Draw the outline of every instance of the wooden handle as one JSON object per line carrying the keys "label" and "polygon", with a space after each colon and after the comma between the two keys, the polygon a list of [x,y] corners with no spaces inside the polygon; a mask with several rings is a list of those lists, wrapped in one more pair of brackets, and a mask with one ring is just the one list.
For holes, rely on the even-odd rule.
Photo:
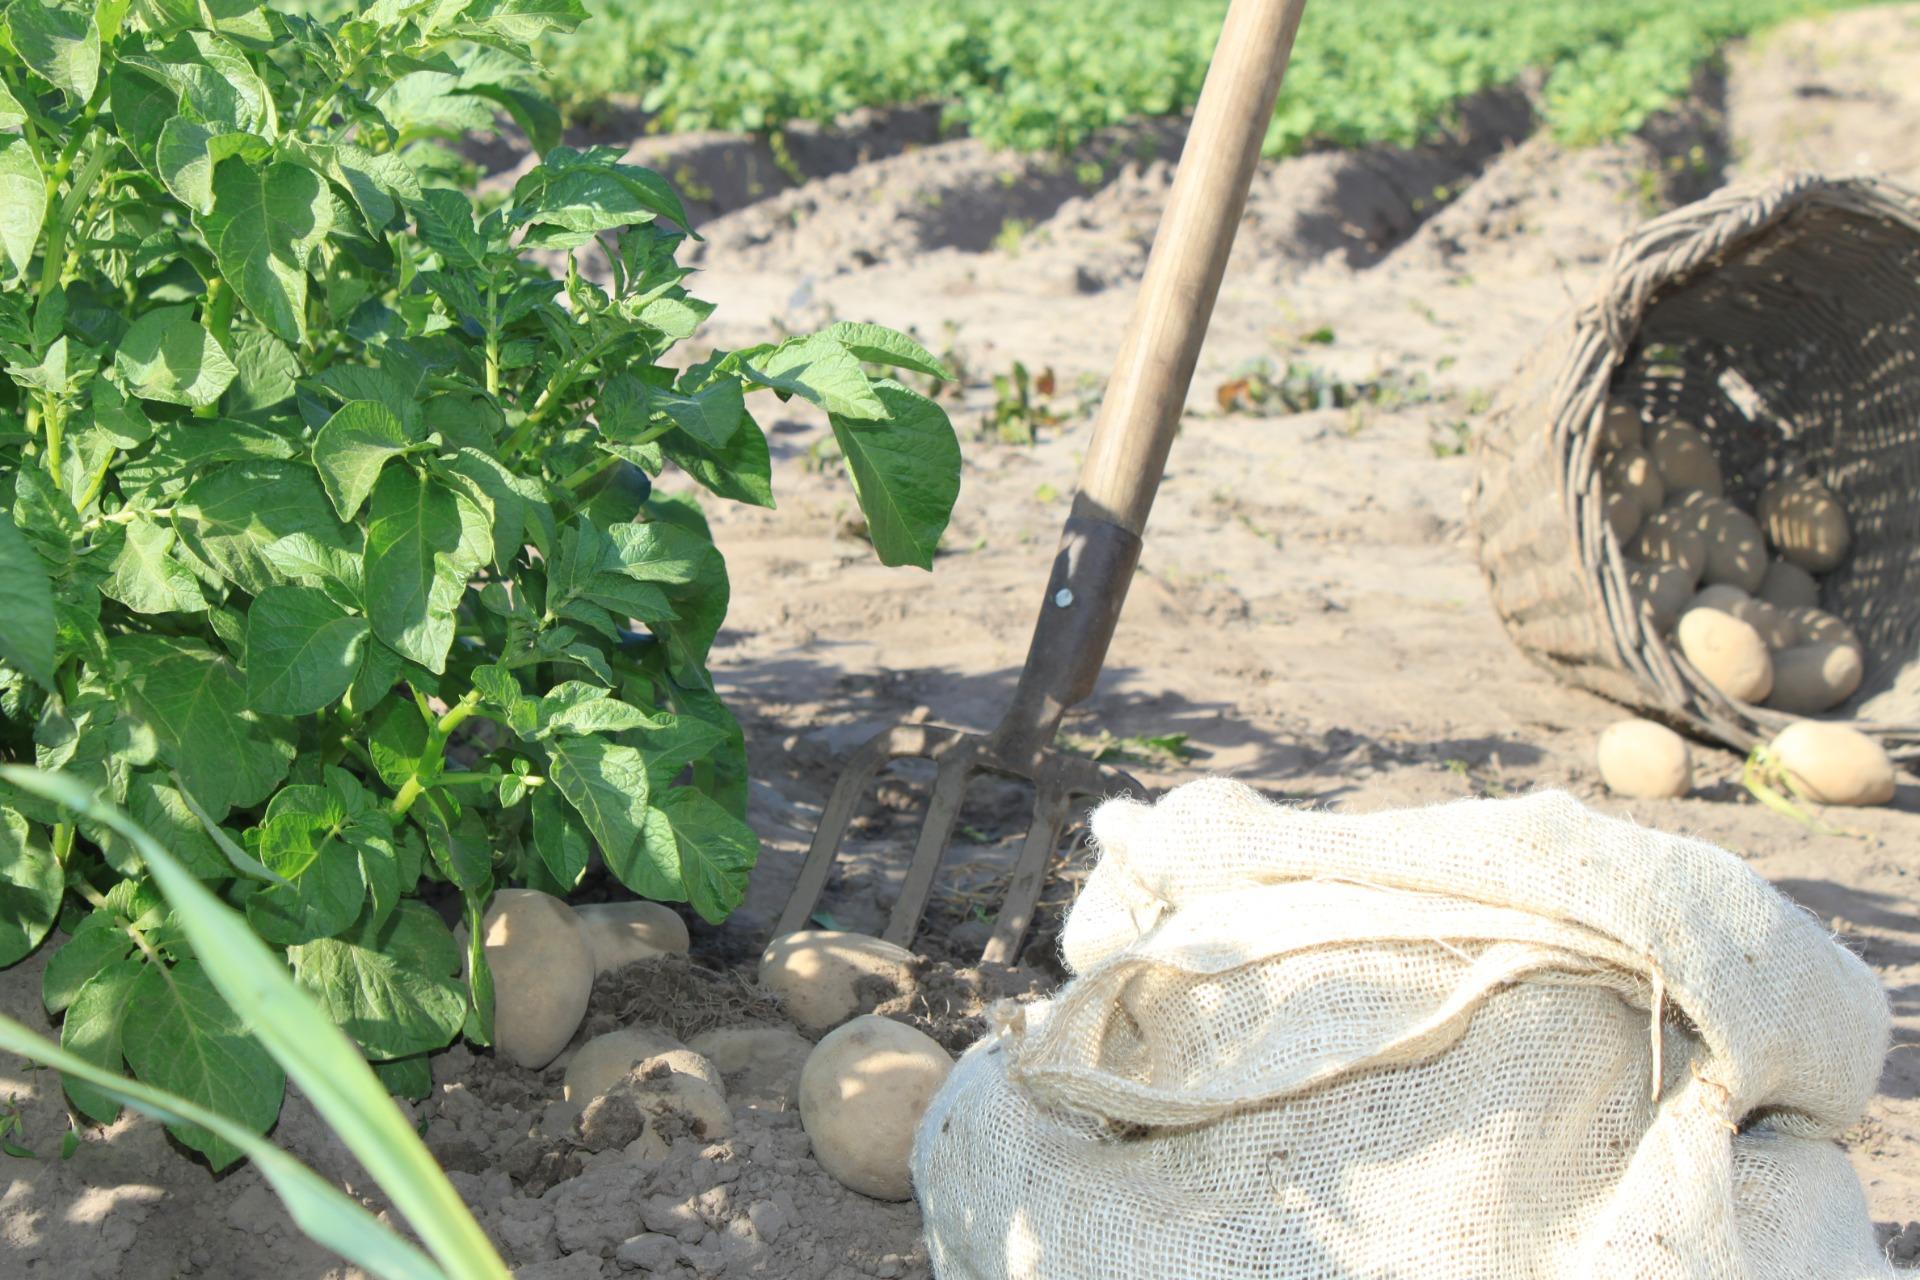
{"label": "wooden handle", "polygon": [[1306,0],[1233,0],[1213,56],[1136,303],[1109,382],[1080,479],[1075,511],[1109,520],[1136,535],[1142,534],[1181,415]]}

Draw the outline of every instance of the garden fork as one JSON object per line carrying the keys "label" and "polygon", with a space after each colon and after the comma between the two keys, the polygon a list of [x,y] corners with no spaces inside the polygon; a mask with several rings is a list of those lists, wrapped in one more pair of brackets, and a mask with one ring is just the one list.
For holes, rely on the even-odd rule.
{"label": "garden fork", "polygon": [[936,776],[923,827],[883,937],[902,946],[911,944],[974,772],[983,771],[1032,780],[1036,809],[982,960],[1011,964],[1030,923],[1063,827],[1076,798],[1145,790],[1125,772],[1053,748],[1064,711],[1092,694],[1141,551],[1143,527],[1164,470],[1306,0],[1233,0],[1202,91],[1130,322],[1099,414],[1013,702],[996,729],[985,735],[929,724],[897,724],[856,750],[831,793],[776,936],[806,928],[829,876],[856,804],[878,771],[896,758],[921,757],[935,761]]}

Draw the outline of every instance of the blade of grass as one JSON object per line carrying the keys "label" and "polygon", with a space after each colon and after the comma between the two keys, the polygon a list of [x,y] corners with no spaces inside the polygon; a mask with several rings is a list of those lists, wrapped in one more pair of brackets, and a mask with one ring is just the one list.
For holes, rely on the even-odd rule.
{"label": "blade of grass", "polygon": [[0,778],[114,829],[135,844],[216,987],[389,1196],[439,1264],[459,1280],[510,1280],[505,1266],[459,1196],[351,1040],[315,1007],[284,965],[235,914],[143,830],[70,777],[21,766],[0,766]]}
{"label": "blade of grass", "polygon": [[424,1254],[391,1231],[352,1199],[266,1140],[222,1116],[179,1097],[116,1074],[67,1051],[10,1018],[0,1015],[0,1047],[86,1080],[125,1105],[162,1122],[200,1125],[242,1150],[268,1180],[301,1231],[348,1262],[386,1280],[447,1280],[447,1275]]}

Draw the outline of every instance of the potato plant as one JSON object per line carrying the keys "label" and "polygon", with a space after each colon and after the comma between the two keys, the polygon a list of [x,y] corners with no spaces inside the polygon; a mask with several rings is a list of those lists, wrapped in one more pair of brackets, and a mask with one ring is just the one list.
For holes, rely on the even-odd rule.
{"label": "potato plant", "polygon": [[[738,902],[758,845],[746,823],[743,739],[705,669],[729,596],[726,570],[695,500],[651,492],[651,478],[672,466],[718,498],[771,506],[769,448],[746,403],[756,392],[813,402],[828,416],[881,560],[927,567],[958,491],[959,447],[943,410],[876,368],[943,377],[938,360],[898,333],[857,323],[687,362],[672,356],[710,314],[675,261],[688,221],[670,186],[605,149],[568,149],[530,74],[529,42],[580,22],[578,0],[384,0],[327,22],[242,0],[13,1],[0,17],[0,756],[64,772],[130,814],[247,920],[398,1092],[424,1092],[429,1051],[489,1034],[490,982],[477,946],[463,959],[447,919],[476,920],[495,885],[573,891],[595,853],[629,890],[722,919]],[[42,990],[70,1052],[263,1130],[278,1114],[283,1075],[230,1010],[124,835],[21,791],[0,789],[0,966],[63,933]],[[541,155],[510,190],[480,202],[459,189],[458,137],[511,115]],[[102,1122],[118,1110],[107,1094],[69,1077],[74,1106]],[[239,1153],[205,1128],[178,1132],[220,1167]]]}

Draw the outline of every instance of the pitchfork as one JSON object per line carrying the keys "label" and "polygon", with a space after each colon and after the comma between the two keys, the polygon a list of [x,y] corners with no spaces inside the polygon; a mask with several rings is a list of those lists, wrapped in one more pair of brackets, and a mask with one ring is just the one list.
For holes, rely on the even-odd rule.
{"label": "pitchfork", "polygon": [[1036,809],[982,960],[1011,964],[1030,923],[1063,827],[1076,799],[1144,789],[1125,772],[1053,748],[1064,711],[1092,694],[1143,546],[1141,536],[1177,427],[1306,0],[1234,0],[1213,56],[1131,319],[1098,417],[1012,705],[988,736],[930,724],[894,725],[853,753],[830,796],[776,936],[806,928],[831,871],[856,804],[878,771],[896,758],[925,757],[937,764],[929,808],[884,938],[904,946],[912,941],[958,817],[970,778],[977,770],[1032,780]]}

